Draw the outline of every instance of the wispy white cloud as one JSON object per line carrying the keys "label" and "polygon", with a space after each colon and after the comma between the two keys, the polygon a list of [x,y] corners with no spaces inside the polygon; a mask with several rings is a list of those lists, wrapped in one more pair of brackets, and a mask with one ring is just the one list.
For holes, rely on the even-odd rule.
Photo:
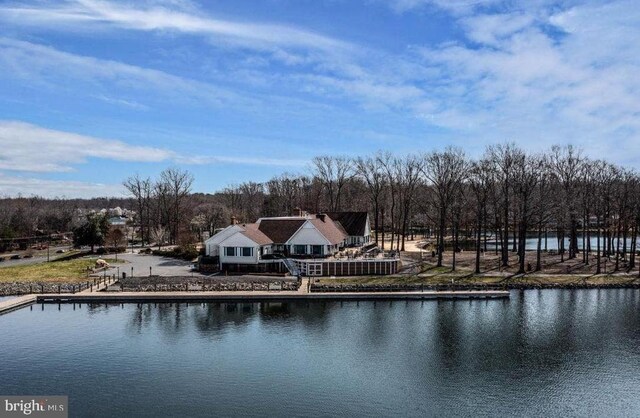
{"label": "wispy white cloud", "polygon": [[508,11],[497,15],[480,13],[458,19],[466,37],[463,41],[421,49],[424,65],[440,70],[432,91],[436,109],[423,115],[430,123],[444,127],[477,143],[486,143],[498,140],[515,140],[528,147],[545,147],[551,144],[571,142],[582,145],[594,156],[606,156],[616,161],[640,164],[640,149],[632,145],[640,142],[640,80],[633,75],[640,72],[640,13],[633,2],[620,1],[604,4],[578,5],[565,10],[543,8],[534,12]]}
{"label": "wispy white cloud", "polygon": [[300,159],[269,158],[250,156],[181,156],[176,159],[176,162],[183,164],[203,165],[208,164],[220,164],[262,166],[285,167],[289,167],[293,168],[306,166],[310,160]]}
{"label": "wispy white cloud", "polygon": [[100,100],[110,104],[113,104],[136,110],[149,110],[149,106],[140,103],[136,101],[130,100],[121,99],[116,97],[110,97],[103,94],[92,96]]}
{"label": "wispy white cloud", "polygon": [[294,159],[264,158],[247,153],[239,156],[227,155],[184,155],[172,150],[153,147],[132,145],[119,140],[99,138],[62,131],[49,129],[18,121],[0,121],[0,170],[19,172],[69,172],[93,158],[115,161],[146,163],[175,163],[189,165],[223,164],[228,165],[254,165],[288,167],[303,166],[308,161]]}
{"label": "wispy white cloud", "polygon": [[2,196],[16,197],[17,196],[36,196],[48,198],[82,198],[105,197],[125,197],[125,190],[121,184],[108,184],[77,181],[47,180],[32,177],[10,176],[0,173],[0,192]]}
{"label": "wispy white cloud", "polygon": [[381,0],[386,2],[394,11],[401,13],[429,6],[445,10],[457,14],[468,14],[480,7],[493,5],[501,2],[503,0]]}
{"label": "wispy white cloud", "polygon": [[0,170],[24,171],[33,172],[61,172],[73,170],[74,165],[85,163],[91,158],[98,158],[118,161],[141,162],[160,162],[175,157],[173,152],[153,147],[139,146],[134,146],[118,140],[102,139],[56,130],[48,129],[22,122],[12,121],[0,121]]}
{"label": "wispy white cloud", "polygon": [[134,7],[129,3],[118,3],[96,0],[71,0],[58,3],[38,3],[27,6],[17,5],[0,8],[0,18],[8,23],[17,22],[21,25],[31,25],[51,29],[72,27],[77,31],[83,24],[85,29],[94,30],[97,25],[106,25],[118,28],[142,31],[173,31],[183,33],[205,35],[219,42],[232,42],[248,47],[262,48],[267,47],[299,47],[311,49],[328,50],[344,49],[350,47],[347,43],[336,39],[292,26],[273,24],[239,22],[209,17],[205,14],[187,10],[170,3]]}
{"label": "wispy white cloud", "polygon": [[[0,19],[12,24],[67,30],[98,27],[202,35],[215,45],[230,43],[242,47],[242,53],[234,54],[228,67],[206,62],[206,79],[219,81],[225,88],[127,64],[70,54],[49,47],[11,40],[0,40],[0,66],[26,79],[55,83],[50,74],[76,81],[140,89],[143,84],[152,92],[162,91],[215,103],[230,103],[263,94],[267,100],[254,108],[280,111],[290,119],[313,119],[321,106],[347,108],[346,103],[356,102],[363,108],[417,118],[452,142],[465,137],[472,146],[481,149],[486,143],[510,139],[531,147],[545,147],[553,143],[584,143],[594,155],[605,154],[618,161],[640,161],[640,100],[640,12],[634,1],[579,1],[551,6],[548,0],[535,0],[519,3],[497,0],[387,0],[398,13],[424,8],[444,11],[451,16],[451,23],[462,36],[441,45],[413,45],[405,50],[385,53],[287,25],[270,25],[215,19],[186,4],[147,3],[143,5],[84,0],[2,7]],[[285,160],[245,157],[174,157],[187,164],[210,164],[221,163],[287,165]],[[118,102],[144,102],[99,90],[91,93]],[[248,86],[249,94],[239,94],[230,87],[231,81]],[[315,102],[319,107],[300,110],[296,103]],[[285,69],[270,64],[277,60]]]}
{"label": "wispy white cloud", "polygon": [[[181,101],[192,99],[215,105],[220,105],[232,102],[238,104],[252,103],[250,99],[242,97],[235,93],[216,85],[173,75],[162,71],[128,64],[65,52],[48,46],[7,38],[0,38],[0,67],[4,72],[4,76],[26,81],[31,85],[41,85],[45,87],[70,88],[85,82],[89,88],[85,89],[93,96],[108,97],[107,93],[115,89],[151,92],[150,99],[157,96],[164,97],[168,96]],[[137,105],[146,106],[142,102]],[[118,100],[128,100],[119,97]]]}

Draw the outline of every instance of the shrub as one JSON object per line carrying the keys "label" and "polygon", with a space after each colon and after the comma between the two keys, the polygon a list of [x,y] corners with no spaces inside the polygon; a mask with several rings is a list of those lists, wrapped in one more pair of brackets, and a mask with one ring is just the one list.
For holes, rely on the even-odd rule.
{"label": "shrub", "polygon": [[154,250],[152,253],[155,255],[175,258],[182,259],[190,261],[198,257],[199,253],[193,244],[187,244],[189,245],[175,247],[174,249],[170,250]]}

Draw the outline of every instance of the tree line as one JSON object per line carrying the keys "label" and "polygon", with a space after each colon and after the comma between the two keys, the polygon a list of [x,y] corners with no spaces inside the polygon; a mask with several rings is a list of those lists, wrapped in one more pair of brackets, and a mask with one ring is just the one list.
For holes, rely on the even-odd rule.
{"label": "tree line", "polygon": [[531,154],[511,142],[488,146],[480,158],[471,158],[458,148],[451,147],[426,153],[401,156],[381,151],[371,155],[351,158],[327,155],[314,158],[304,174],[282,173],[265,182],[247,182],[228,186],[212,194],[192,193],[193,174],[177,168],[168,168],[155,178],[133,175],[123,182],[131,197],[124,199],[74,200],[30,198],[3,199],[0,214],[0,233],[2,237],[27,236],[36,232],[72,230],[73,212],[79,208],[101,208],[119,206],[135,211],[139,238],[145,243],[187,243],[197,241],[228,225],[232,216],[243,222],[254,222],[258,217],[292,215],[298,208],[313,213],[347,210],[370,212],[374,241],[386,250],[404,250],[406,239],[418,233],[425,234],[437,256],[437,265],[442,266],[444,253],[450,250],[455,270],[457,251],[462,248],[475,250],[475,271],[480,272],[481,254],[491,250],[499,254],[502,266],[508,266],[510,254],[517,254],[519,272],[528,271],[525,255],[527,240],[535,242],[535,257],[531,270],[542,270],[541,256],[548,232],[555,236],[561,261],[580,258],[584,264],[595,263],[596,272],[600,273],[602,260],[614,260],[615,270],[635,268],[640,220],[640,177],[636,171],[599,159],[587,158],[578,147],[555,146],[545,152]]}
{"label": "tree line", "polygon": [[419,230],[427,231],[433,240],[438,266],[442,266],[444,250],[451,249],[455,270],[457,253],[462,242],[476,250],[475,270],[480,273],[480,255],[488,250],[488,241],[495,241],[494,250],[499,253],[502,266],[508,266],[510,253],[517,253],[519,273],[527,270],[525,255],[527,239],[537,242],[535,262],[530,268],[537,271],[542,270],[541,255],[548,232],[556,238],[561,261],[581,257],[585,264],[592,263],[590,256],[595,253],[596,272],[600,273],[602,258],[615,257],[615,269],[635,267],[636,247],[640,222],[640,177],[636,171],[598,159],[587,158],[580,149],[572,146],[555,146],[545,152],[529,153],[512,143],[490,145],[478,159],[469,158],[461,149],[452,147],[423,154],[397,156],[389,152],[379,152],[374,155],[352,158],[341,156],[320,156],[313,159],[307,175],[282,174],[262,183],[250,182],[229,186],[194,207],[194,212],[207,230],[226,225],[231,215],[244,222],[252,222],[259,217],[292,214],[297,207],[317,214],[324,211],[361,210],[370,212],[375,241],[390,250],[405,250],[405,239]]}

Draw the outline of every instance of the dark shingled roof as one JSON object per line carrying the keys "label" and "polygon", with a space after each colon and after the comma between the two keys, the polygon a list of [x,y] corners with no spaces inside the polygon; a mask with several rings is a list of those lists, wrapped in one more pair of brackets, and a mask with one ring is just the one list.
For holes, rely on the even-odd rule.
{"label": "dark shingled roof", "polygon": [[365,236],[366,223],[368,214],[367,212],[328,212],[327,215],[333,220],[340,223],[349,236]]}
{"label": "dark shingled roof", "polygon": [[259,223],[259,230],[277,244],[282,244],[288,241],[291,237],[307,220],[303,218],[298,219],[262,219]]}

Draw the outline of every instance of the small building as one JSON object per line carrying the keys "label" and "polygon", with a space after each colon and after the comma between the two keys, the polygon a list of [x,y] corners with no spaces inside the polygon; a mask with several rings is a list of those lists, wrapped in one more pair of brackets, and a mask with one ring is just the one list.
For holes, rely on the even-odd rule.
{"label": "small building", "polygon": [[107,221],[111,227],[125,227],[127,220],[129,219],[123,216],[114,216],[108,218]]}

